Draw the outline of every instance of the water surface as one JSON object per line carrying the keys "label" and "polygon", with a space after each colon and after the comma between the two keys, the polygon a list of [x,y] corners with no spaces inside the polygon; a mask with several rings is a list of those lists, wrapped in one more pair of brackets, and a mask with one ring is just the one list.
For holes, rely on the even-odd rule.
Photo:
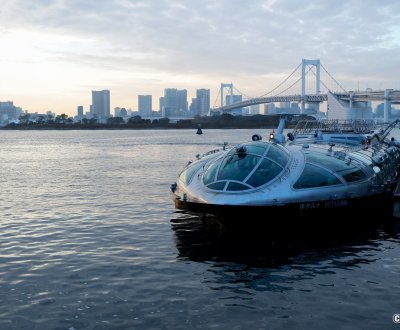
{"label": "water surface", "polygon": [[203,135],[196,135],[194,130],[55,131],[0,131],[0,329],[304,329],[383,329],[400,327],[392,322],[392,315],[400,312],[400,244],[397,223],[334,233],[294,233],[277,237],[264,236],[262,232],[240,234],[211,230],[198,218],[175,211],[169,192],[171,184],[182,167],[198,153],[221,147],[224,141],[233,144],[250,140],[253,134],[267,135],[269,130],[203,130]]}

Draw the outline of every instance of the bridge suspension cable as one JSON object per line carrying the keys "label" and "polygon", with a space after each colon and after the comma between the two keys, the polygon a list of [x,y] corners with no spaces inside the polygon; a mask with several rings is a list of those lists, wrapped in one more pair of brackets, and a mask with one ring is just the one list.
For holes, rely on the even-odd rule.
{"label": "bridge suspension cable", "polygon": [[[288,81],[295,72],[299,69],[302,64],[303,63],[300,63],[287,78],[286,78],[279,84],[274,88],[268,92],[260,96],[259,97],[259,98],[264,97],[270,94],[276,90],[280,87],[287,81]],[[290,87],[292,87],[291,85]]]}
{"label": "bridge suspension cable", "polygon": [[[301,76],[299,79],[298,79],[292,84],[284,90],[274,96],[278,96],[282,94],[287,91],[299,82],[302,78]],[[306,73],[306,74],[312,70],[312,67],[310,67]]]}
{"label": "bridge suspension cable", "polygon": [[[347,91],[341,86],[339,82],[338,83],[334,77],[333,79],[333,76],[327,71],[325,67],[321,64],[321,66],[323,69],[329,76],[343,91],[347,93]],[[326,87],[325,84],[324,86]]]}
{"label": "bridge suspension cable", "polygon": [[215,108],[219,97],[220,97],[221,93],[221,91],[219,88],[218,94],[214,102],[213,108]]}
{"label": "bridge suspension cable", "polygon": [[[292,84],[288,87],[277,94],[274,96],[278,96],[281,95],[290,89],[299,82],[302,78],[301,76],[299,79],[298,79]],[[309,67],[306,73],[306,74],[310,72],[310,71],[314,73],[315,74],[312,67]]]}
{"label": "bridge suspension cable", "polygon": [[244,96],[249,99],[254,98],[252,97],[247,95],[239,90],[234,86],[233,85],[233,89],[237,92],[243,96]]}
{"label": "bridge suspension cable", "polygon": [[[320,82],[327,90],[327,91],[332,92],[332,90],[327,86],[325,84],[321,79]],[[315,76],[316,78],[317,76],[317,75],[312,68],[310,68],[312,72]]]}
{"label": "bridge suspension cable", "polygon": [[[321,102],[326,101],[326,96],[324,90],[335,93],[339,89],[345,93],[348,93],[345,89],[327,70],[320,62],[320,60],[311,60],[303,59],[302,61],[287,77],[271,90],[258,97],[252,97],[239,90],[231,84],[230,85],[231,91],[230,92],[232,97],[233,91],[245,98],[240,102],[236,97],[233,102],[238,106],[233,106],[230,104],[226,106],[229,110],[253,104],[257,104],[276,101],[267,101],[266,99],[272,99],[278,96],[277,100],[284,100],[282,94],[286,101],[285,94],[292,94],[288,96],[299,102],[297,97],[301,95],[302,111],[305,111],[305,102]],[[325,82],[321,78],[320,66],[328,77]],[[316,97],[316,95],[321,94],[321,97],[317,99],[309,101],[306,100],[306,96]],[[222,88],[215,101],[214,106],[216,106],[218,98],[223,96]],[[326,84],[327,80],[331,86],[332,85],[330,89]],[[221,109],[226,107],[222,105],[223,101],[221,100]],[[321,91],[320,87],[320,83],[323,87]],[[300,73],[299,78],[296,74]],[[298,85],[301,85],[299,90]],[[231,104],[233,99],[230,99]]]}

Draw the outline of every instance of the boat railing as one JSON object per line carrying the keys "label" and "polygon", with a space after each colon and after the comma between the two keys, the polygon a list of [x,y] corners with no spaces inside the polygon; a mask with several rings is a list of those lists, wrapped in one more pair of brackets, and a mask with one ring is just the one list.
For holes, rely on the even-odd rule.
{"label": "boat railing", "polygon": [[[350,152],[353,152],[361,150],[366,148],[366,145],[362,145],[358,144],[350,145],[342,144],[338,145],[332,144],[332,147],[335,147],[328,150],[333,151],[333,154],[337,156],[338,155],[342,154],[346,154]],[[319,149],[322,151],[325,150],[327,150],[325,146],[316,144],[315,146],[314,144],[314,148]]]}
{"label": "boat railing", "polygon": [[372,120],[337,120],[303,120],[299,121],[293,130],[294,135],[300,134],[304,134],[313,133],[317,131],[336,133],[347,133],[351,132],[363,134],[371,132],[376,128],[375,122]]}
{"label": "boat railing", "polygon": [[381,139],[385,139],[388,136],[392,129],[396,127],[400,122],[400,120],[397,119],[392,122],[388,124],[382,126],[380,130],[380,137]]}

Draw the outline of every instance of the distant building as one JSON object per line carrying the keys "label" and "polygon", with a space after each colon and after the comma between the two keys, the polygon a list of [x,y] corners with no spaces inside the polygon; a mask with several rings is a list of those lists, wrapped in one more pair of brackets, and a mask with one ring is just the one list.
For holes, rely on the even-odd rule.
{"label": "distant building", "polygon": [[119,117],[127,117],[128,113],[126,109],[127,108],[121,108],[119,113]]}
{"label": "distant building", "polygon": [[152,112],[152,96],[150,95],[138,95],[138,109],[139,115],[143,117],[147,117],[151,116]]}
{"label": "distant building", "polygon": [[209,114],[210,108],[210,90],[208,89],[197,89],[196,94],[196,104],[197,108],[196,109],[196,115],[202,116],[206,116]]}
{"label": "distant building", "polygon": [[280,108],[282,112],[289,112],[290,110],[291,105],[290,102],[279,102],[279,108]]}
{"label": "distant building", "polygon": [[95,116],[99,119],[106,119],[110,117],[110,91],[108,90],[104,90],[100,91],[92,91],[92,112],[93,116]]}
{"label": "distant building", "polygon": [[128,113],[129,112],[125,109],[127,108],[115,107],[114,110],[114,117],[127,117]]}
{"label": "distant building", "polygon": [[375,109],[375,116],[379,118],[383,118],[384,116],[384,103],[381,103],[377,105]]}
{"label": "distant building", "polygon": [[77,106],[77,116],[81,118],[83,117],[83,113],[84,109],[83,111],[83,106],[79,105],[81,106]]}
{"label": "distant building", "polygon": [[[226,105],[229,105],[242,102],[242,95],[226,95]],[[230,114],[235,115],[243,115],[244,113],[244,108],[238,108],[231,111]]]}
{"label": "distant building", "polygon": [[160,97],[159,100],[159,112],[163,114],[162,115],[164,118],[164,114],[165,102],[164,97]]}
{"label": "distant building", "polygon": [[186,117],[188,114],[188,107],[187,94],[187,90],[185,89],[181,90],[177,90],[177,115],[180,116]]}
{"label": "distant building", "polygon": [[264,114],[266,115],[287,114],[300,114],[300,108],[298,103],[296,102],[279,102],[279,107],[274,104],[276,103],[268,103],[264,104]]}
{"label": "distant building", "polygon": [[165,88],[164,91],[164,97],[160,98],[160,109],[163,117],[178,117],[187,116],[188,112],[187,91],[186,89],[182,90],[179,90],[175,88]]}
{"label": "distant building", "polygon": [[300,108],[298,103],[294,102],[293,101],[290,105],[290,113],[293,114],[300,114]]}
{"label": "distant building", "polygon": [[259,106],[259,104],[254,105],[250,106],[250,115],[256,115],[260,113]]}
{"label": "distant building", "polygon": [[276,114],[276,108],[274,103],[268,103],[264,104],[264,113],[265,115],[269,115]]}
{"label": "distant building", "polygon": [[16,107],[13,103],[12,101],[6,101],[4,102],[0,102],[0,123],[2,123],[6,124],[10,121],[15,120],[17,120],[19,117],[23,112],[23,111],[20,107]]}
{"label": "distant building", "polygon": [[198,115],[197,110],[197,98],[192,98],[189,108],[189,112],[190,116],[191,116],[195,117],[194,116]]}
{"label": "distant building", "polygon": [[164,117],[167,117],[176,116],[177,110],[177,89],[173,88],[168,88],[164,89],[164,110],[163,108]]}
{"label": "distant building", "polygon": [[119,117],[120,115],[121,108],[119,107],[115,107],[114,110],[114,117]]}

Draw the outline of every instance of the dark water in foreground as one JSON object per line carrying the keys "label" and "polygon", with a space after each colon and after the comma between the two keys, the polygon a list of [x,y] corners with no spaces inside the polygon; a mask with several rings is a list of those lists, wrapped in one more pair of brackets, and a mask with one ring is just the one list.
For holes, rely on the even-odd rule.
{"label": "dark water in foreground", "polygon": [[250,140],[251,134],[260,133],[264,136],[269,132],[258,130],[210,130],[198,137],[193,130],[153,131],[0,131],[0,329],[393,329],[400,327],[392,321],[393,314],[400,313],[400,229],[396,223],[349,230],[344,228],[333,232],[329,227],[322,233],[294,233],[272,236],[259,231],[240,233],[219,232],[206,228],[199,219],[175,211],[169,195],[169,187],[182,167],[197,154],[220,146],[225,140],[233,144]]}

